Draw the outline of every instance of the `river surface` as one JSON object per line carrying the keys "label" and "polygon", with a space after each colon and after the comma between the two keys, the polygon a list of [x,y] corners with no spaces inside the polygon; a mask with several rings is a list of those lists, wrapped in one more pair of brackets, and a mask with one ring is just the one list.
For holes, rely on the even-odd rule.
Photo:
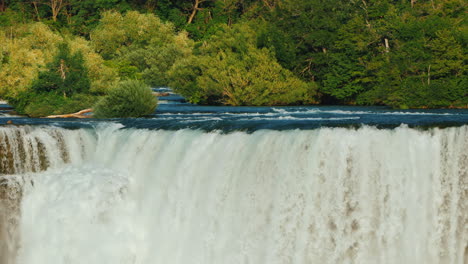
{"label": "river surface", "polygon": [[386,107],[322,106],[269,107],[234,107],[212,106],[200,106],[182,103],[164,103],[159,105],[154,114],[143,118],[101,120],[97,119],[78,120],[74,119],[58,119],[28,118],[8,115],[6,110],[0,111],[0,126],[10,120],[14,123],[20,125],[54,125],[69,128],[90,127],[103,122],[119,123],[128,128],[165,129],[163,130],[197,129],[208,131],[219,130],[224,132],[241,131],[251,132],[262,129],[282,130],[299,129],[314,129],[322,127],[360,127],[364,125],[374,126],[380,128],[393,128],[403,125],[422,128],[458,126],[468,124],[468,109],[396,110]]}
{"label": "river surface", "polygon": [[394,110],[382,107],[301,106],[297,107],[211,107],[162,103],[154,114],[143,118],[102,120],[92,119],[36,119],[14,116],[4,110],[0,110],[0,264],[240,264],[308,264],[313,263],[468,264],[468,110]]}

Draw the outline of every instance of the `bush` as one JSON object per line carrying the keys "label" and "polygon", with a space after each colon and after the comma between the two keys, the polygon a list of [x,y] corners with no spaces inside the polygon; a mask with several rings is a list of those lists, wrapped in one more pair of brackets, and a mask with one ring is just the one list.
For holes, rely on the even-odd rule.
{"label": "bush", "polygon": [[27,115],[31,117],[42,117],[50,115],[73,113],[90,107],[96,103],[98,97],[85,94],[76,94],[71,97],[65,97],[52,93],[38,93],[28,90],[26,91],[20,92],[16,98],[9,98],[9,103],[13,105],[18,113]]}
{"label": "bush", "polygon": [[9,103],[13,105],[18,113],[27,115],[31,117],[44,117],[50,115],[64,114],[73,113],[90,107],[96,103],[98,97],[85,94],[76,94],[71,97],[65,97],[52,93],[37,93],[29,90],[21,92],[16,98],[9,99]]}
{"label": "bush", "polygon": [[126,80],[128,81],[123,81],[115,88],[109,91],[108,95],[102,98],[94,107],[94,117],[101,118],[112,118],[139,117],[153,113],[157,105],[157,98],[153,95],[149,86],[143,82],[135,80]]}
{"label": "bush", "polygon": [[24,113],[31,117],[42,117],[50,115],[57,114],[57,110],[61,108],[66,104],[67,99],[62,96],[50,93],[51,94],[40,94],[36,96],[28,103],[24,109]]}

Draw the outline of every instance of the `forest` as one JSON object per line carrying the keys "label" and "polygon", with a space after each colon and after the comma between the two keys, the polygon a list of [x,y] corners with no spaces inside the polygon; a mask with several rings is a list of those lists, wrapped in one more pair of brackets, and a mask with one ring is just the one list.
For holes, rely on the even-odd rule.
{"label": "forest", "polygon": [[396,108],[468,108],[467,50],[468,30],[466,19],[467,2],[460,0],[166,0],[0,0],[0,98],[14,105],[19,113],[35,116],[75,112],[92,106],[104,117],[112,117],[111,107],[124,98],[135,98],[133,103],[155,108],[156,104],[147,88],[165,86],[172,88],[193,103],[212,105],[255,106],[313,104],[384,105]]}

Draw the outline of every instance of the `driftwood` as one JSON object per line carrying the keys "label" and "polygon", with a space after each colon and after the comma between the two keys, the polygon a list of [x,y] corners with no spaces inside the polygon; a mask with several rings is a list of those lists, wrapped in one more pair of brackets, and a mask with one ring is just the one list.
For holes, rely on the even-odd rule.
{"label": "driftwood", "polygon": [[55,115],[46,116],[46,118],[90,118],[93,116],[91,115],[86,115],[84,114],[89,113],[93,111],[93,109],[85,109],[78,112],[69,114]]}
{"label": "driftwood", "polygon": [[153,95],[159,97],[171,96],[170,95],[170,93],[166,92],[153,92]]}

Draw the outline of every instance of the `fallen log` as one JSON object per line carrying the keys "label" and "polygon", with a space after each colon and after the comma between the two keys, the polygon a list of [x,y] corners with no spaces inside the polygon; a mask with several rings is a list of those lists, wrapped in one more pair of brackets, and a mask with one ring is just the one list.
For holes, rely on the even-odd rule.
{"label": "fallen log", "polygon": [[163,97],[170,96],[170,93],[166,92],[153,92],[153,95],[159,97]]}
{"label": "fallen log", "polygon": [[85,109],[78,112],[69,114],[55,115],[50,115],[45,117],[48,118],[90,118],[93,116],[91,115],[86,115],[84,114],[89,113],[93,111],[93,109]]}

